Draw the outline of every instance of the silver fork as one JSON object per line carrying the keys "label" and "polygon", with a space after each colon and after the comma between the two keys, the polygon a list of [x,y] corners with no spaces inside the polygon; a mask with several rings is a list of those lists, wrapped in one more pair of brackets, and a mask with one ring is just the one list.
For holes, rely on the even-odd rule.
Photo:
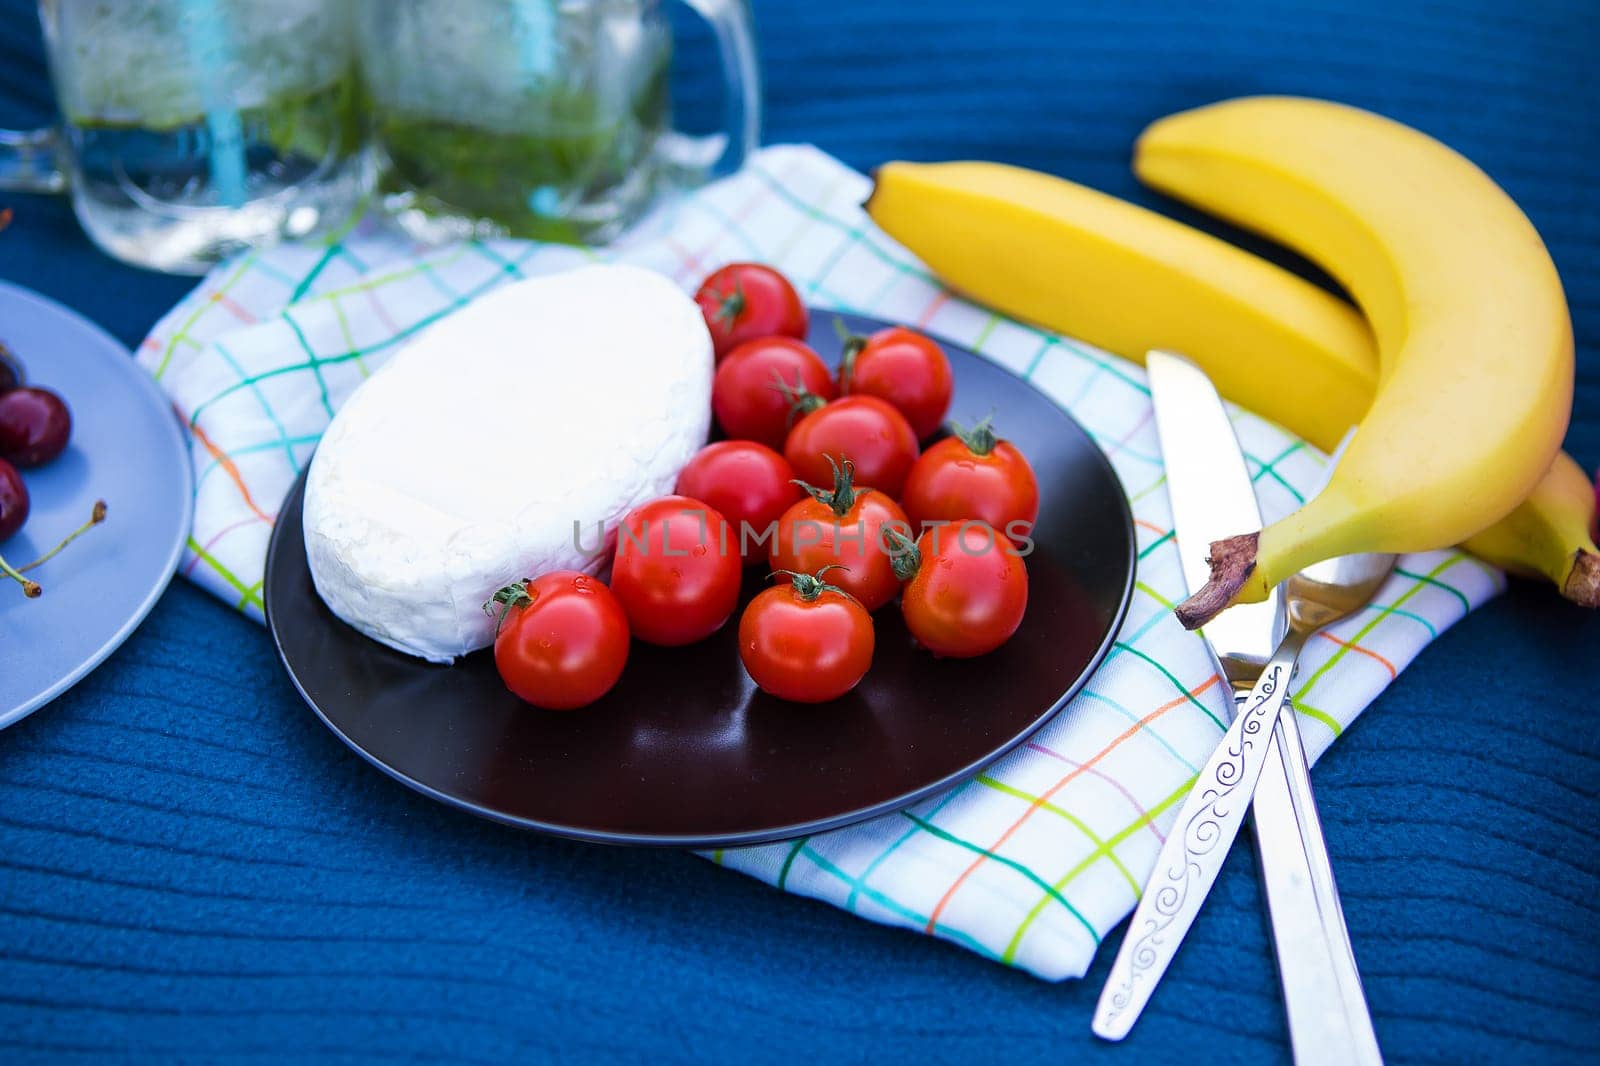
{"label": "silver fork", "polygon": [[[1175,954],[1217,876],[1249,808],[1249,802],[1267,762],[1271,739],[1285,737],[1279,729],[1297,659],[1307,640],[1323,628],[1356,612],[1368,603],[1391,571],[1396,558],[1390,555],[1356,555],[1317,564],[1290,578],[1284,591],[1289,630],[1261,672],[1220,744],[1202,769],[1159,856],[1101,996],[1092,1027],[1104,1039],[1122,1039],[1131,1028]],[[1366,1011],[1357,975],[1352,988],[1342,984],[1337,993],[1346,1011],[1356,1004]],[[1382,1062],[1373,1038],[1368,1061]],[[1328,886],[1337,905],[1337,892],[1329,875]]]}

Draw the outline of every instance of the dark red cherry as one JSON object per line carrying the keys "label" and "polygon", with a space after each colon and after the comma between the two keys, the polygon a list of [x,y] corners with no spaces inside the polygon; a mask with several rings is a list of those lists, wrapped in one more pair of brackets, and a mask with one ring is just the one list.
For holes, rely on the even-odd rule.
{"label": "dark red cherry", "polygon": [[68,408],[58,395],[46,389],[23,385],[0,394],[0,456],[19,467],[37,466],[53,459],[66,447],[71,433],[71,417]]}
{"label": "dark red cherry", "polygon": [[0,459],[0,542],[4,541],[18,531],[26,521],[30,508],[30,499],[27,489],[15,467],[8,462]]}
{"label": "dark red cherry", "polygon": [[20,361],[0,342],[0,394],[24,385],[25,377]]}

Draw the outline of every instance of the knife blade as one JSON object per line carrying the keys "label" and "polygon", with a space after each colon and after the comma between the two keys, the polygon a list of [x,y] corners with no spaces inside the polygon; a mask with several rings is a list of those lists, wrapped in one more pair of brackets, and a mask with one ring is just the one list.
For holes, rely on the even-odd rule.
{"label": "knife blade", "polygon": [[[1255,838],[1296,1062],[1381,1062],[1322,837],[1296,721],[1286,713],[1275,731],[1253,807]],[[1262,525],[1253,485],[1224,406],[1208,378],[1193,363],[1171,353],[1150,352],[1147,363],[1181,566],[1191,592],[1209,577],[1208,552],[1211,541]],[[1206,625],[1203,634],[1224,675],[1243,698],[1273,651],[1282,622],[1280,594],[1275,590],[1266,603],[1233,607]],[[1103,996],[1094,1031],[1109,1039],[1120,1039],[1132,1025],[1161,975],[1157,971],[1136,994],[1133,1006],[1107,1012]]]}
{"label": "knife blade", "polygon": [[[1232,535],[1260,530],[1262,522],[1252,482],[1226,410],[1212,383],[1196,365],[1170,352],[1150,352],[1147,361],[1158,436],[1160,440],[1180,562],[1189,591],[1198,590],[1210,577],[1209,544]],[[1231,606],[1206,625],[1202,633],[1230,680],[1253,681],[1275,648],[1282,614],[1281,592],[1274,588],[1266,602]],[[1253,663],[1254,673],[1236,680],[1234,673],[1246,673]]]}

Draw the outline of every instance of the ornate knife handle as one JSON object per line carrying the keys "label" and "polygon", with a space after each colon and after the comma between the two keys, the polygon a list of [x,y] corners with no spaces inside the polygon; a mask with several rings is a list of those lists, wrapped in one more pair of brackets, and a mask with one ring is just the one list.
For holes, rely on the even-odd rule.
{"label": "ornate knife handle", "polygon": [[1202,768],[1158,857],[1100,998],[1092,1025],[1094,1033],[1108,1040],[1121,1040],[1131,1030],[1202,906],[1250,809],[1250,802],[1264,767],[1275,723],[1287,700],[1289,684],[1304,637],[1291,631],[1275,651],[1217,748]]}

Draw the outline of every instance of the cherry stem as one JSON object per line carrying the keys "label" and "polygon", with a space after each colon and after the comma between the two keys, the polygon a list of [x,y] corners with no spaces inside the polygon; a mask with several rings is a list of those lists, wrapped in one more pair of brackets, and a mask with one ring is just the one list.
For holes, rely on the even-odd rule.
{"label": "cherry stem", "polygon": [[36,598],[40,596],[43,588],[37,583],[25,577],[5,560],[3,556],[0,556],[0,573],[22,585],[24,595],[29,598]]}
{"label": "cherry stem", "polygon": [[824,455],[833,470],[833,484],[830,492],[799,479],[792,481],[819,502],[824,503],[840,518],[849,512],[861,495],[872,490],[868,488],[857,489],[853,483],[855,467],[852,461],[845,457],[842,465],[830,455]]}
{"label": "cherry stem", "polygon": [[999,441],[992,427],[992,414],[985,417],[969,430],[953,420],[951,426],[954,433],[968,448],[974,454],[981,457],[989,455]]}
{"label": "cherry stem", "polygon": [[55,556],[81,535],[105,520],[107,508],[104,500],[97,500],[93,506],[89,519],[42,556],[19,568],[12,567],[4,558],[0,556],[0,573],[21,584],[25,597],[36,598],[42,594],[42,585],[24,576],[25,572],[40,566]]}
{"label": "cherry stem", "polygon": [[827,564],[812,574],[779,569],[769,574],[769,578],[780,576],[790,577],[793,592],[804,602],[814,602],[825,592],[832,592],[851,599],[855,599],[849,592],[840,587],[826,583],[822,576],[830,570],[838,569],[848,572],[849,568],[841,564]]}
{"label": "cherry stem", "polygon": [[868,338],[850,330],[841,317],[834,316],[834,328],[841,342],[841,361],[840,378],[842,383],[848,382],[852,374],[855,361],[868,342]]}
{"label": "cherry stem", "polygon": [[88,530],[105,521],[107,510],[106,502],[98,499],[93,506],[90,518],[67,536],[48,552],[18,569],[19,574],[32,570],[51,559]]}
{"label": "cherry stem", "polygon": [[885,531],[890,541],[890,558],[892,570],[899,581],[905,582],[914,578],[921,566],[921,554],[914,540],[897,529],[886,527]]}
{"label": "cherry stem", "polygon": [[495,636],[498,637],[507,617],[513,608],[527,608],[535,602],[535,597],[528,588],[533,578],[527,578],[519,582],[505,586],[496,591],[491,598],[482,605],[483,611],[491,617],[496,617]]}

